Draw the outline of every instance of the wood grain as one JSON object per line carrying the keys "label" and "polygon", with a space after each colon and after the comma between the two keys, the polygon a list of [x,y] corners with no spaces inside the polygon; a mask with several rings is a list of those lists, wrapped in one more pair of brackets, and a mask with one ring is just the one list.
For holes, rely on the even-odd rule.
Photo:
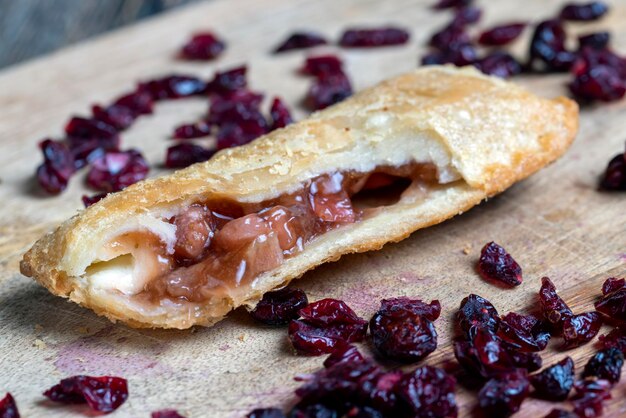
{"label": "wood grain", "polygon": [[[147,417],[153,409],[176,408],[189,417],[240,417],[255,406],[286,405],[293,401],[294,375],[319,369],[323,359],[295,356],[288,345],[285,329],[257,326],[240,310],[214,328],[189,331],[139,331],[116,325],[50,294],[18,273],[19,257],[37,237],[80,208],[80,196],[86,192],[79,177],[73,180],[68,192],[57,198],[42,197],[33,183],[32,174],[40,159],[37,142],[47,136],[59,136],[68,115],[87,112],[90,104],[105,101],[130,88],[139,79],[175,72],[187,72],[206,76],[235,64],[249,63],[252,88],[282,96],[293,106],[299,105],[309,81],[295,74],[305,55],[302,51],[274,57],[266,52],[294,28],[316,28],[334,39],[346,25],[394,23],[413,29],[410,45],[374,50],[340,52],[357,89],[415,67],[429,33],[450,18],[445,13],[433,14],[425,0],[325,0],[313,2],[302,0],[226,0],[186,8],[0,73],[0,213],[0,393],[11,391],[25,417],[82,416],[83,407],[62,408],[45,402],[40,393],[63,377],[74,374],[116,374],[129,378],[131,396],[115,416]],[[591,310],[606,277],[626,275],[626,196],[597,192],[597,179],[611,157],[623,149],[626,129],[625,102],[584,108],[581,115],[581,131],[571,150],[558,162],[497,197],[444,224],[415,233],[411,238],[377,252],[350,256],[309,273],[298,282],[313,301],[327,296],[345,299],[361,316],[370,317],[381,298],[402,295],[441,300],[444,310],[436,324],[440,337],[439,349],[423,363],[440,365],[448,363],[452,357],[453,314],[462,298],[472,291],[490,299],[501,312],[533,310],[541,276],[549,275],[576,312]],[[125,145],[141,148],[155,165],[162,160],[172,126],[196,118],[207,109],[201,99],[159,104],[156,117],[143,118],[124,137]],[[481,246],[490,239],[503,244],[524,267],[525,283],[513,290],[501,290],[481,280],[473,269]],[[171,58],[192,29],[214,27],[229,40],[229,51],[214,63],[180,63]],[[488,2],[483,27],[509,20],[534,20],[553,15],[563,2],[539,0]],[[571,29],[588,32],[600,27],[612,28],[616,49],[626,51],[626,3],[613,0],[611,15],[602,22]],[[565,93],[565,75],[518,78],[519,82],[547,97]],[[542,353],[546,366],[570,354],[579,371],[597,347],[593,343],[569,352],[559,351],[556,340]],[[626,415],[625,382],[615,388],[605,416]],[[460,416],[472,416],[476,389],[459,385]],[[545,415],[553,404],[528,399],[517,416],[536,417]],[[529,33],[512,48],[522,55]],[[360,345],[364,351],[371,352],[368,344]]]}

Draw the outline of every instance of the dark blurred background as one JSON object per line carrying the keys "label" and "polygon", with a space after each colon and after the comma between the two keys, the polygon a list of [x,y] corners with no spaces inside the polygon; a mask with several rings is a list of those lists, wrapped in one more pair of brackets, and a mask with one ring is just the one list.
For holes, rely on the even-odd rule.
{"label": "dark blurred background", "polygon": [[176,7],[200,0],[0,0],[0,68],[5,67],[77,42],[115,28],[120,27]]}

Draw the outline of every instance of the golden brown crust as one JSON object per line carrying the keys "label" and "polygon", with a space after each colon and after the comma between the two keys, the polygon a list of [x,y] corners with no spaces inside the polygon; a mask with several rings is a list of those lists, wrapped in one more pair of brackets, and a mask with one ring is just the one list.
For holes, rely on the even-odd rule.
{"label": "golden brown crust", "polygon": [[[114,320],[122,320],[133,326],[186,328],[195,324],[208,325],[218,321],[230,309],[243,304],[251,306],[267,291],[283,285],[319,264],[337,259],[344,254],[378,249],[388,242],[400,241],[417,229],[438,223],[468,209],[531,174],[560,156],[575,138],[578,120],[576,103],[564,98],[549,100],[539,98],[516,85],[482,75],[473,70],[442,67],[429,67],[386,81],[326,110],[314,114],[308,119],[271,133],[245,146],[222,151],[211,160],[162,177],[141,182],[109,197],[62,224],[56,231],[41,238],[23,258],[21,272],[34,278],[55,294],[66,297]],[[86,267],[96,260],[103,244],[122,228],[152,228],[153,219],[196,201],[223,197],[248,202],[261,201],[292,191],[308,179],[325,172],[349,170],[368,171],[380,164],[399,165],[410,161],[431,162],[449,171],[449,184],[431,192],[426,199],[391,207],[372,218],[342,229],[340,240],[331,233],[308,246],[301,254],[286,261],[281,267],[260,277],[256,288],[235,298],[225,299],[213,308],[198,307],[191,318],[189,312],[137,312],[125,306],[122,298],[114,304],[93,295],[81,277]],[[384,222],[387,228],[375,228]]]}

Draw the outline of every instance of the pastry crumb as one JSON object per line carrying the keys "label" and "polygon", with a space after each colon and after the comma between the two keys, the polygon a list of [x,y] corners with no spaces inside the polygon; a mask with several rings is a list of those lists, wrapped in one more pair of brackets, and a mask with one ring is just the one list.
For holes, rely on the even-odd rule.
{"label": "pastry crumb", "polygon": [[43,340],[39,339],[35,339],[34,344],[38,349],[42,350],[46,348],[47,346],[45,342]]}
{"label": "pastry crumb", "polygon": [[241,342],[245,342],[246,341],[248,337],[247,338],[247,334],[241,334],[238,338]]}
{"label": "pastry crumb", "polygon": [[472,247],[471,244],[465,244],[465,245],[462,251],[465,255],[469,255],[471,251]]}

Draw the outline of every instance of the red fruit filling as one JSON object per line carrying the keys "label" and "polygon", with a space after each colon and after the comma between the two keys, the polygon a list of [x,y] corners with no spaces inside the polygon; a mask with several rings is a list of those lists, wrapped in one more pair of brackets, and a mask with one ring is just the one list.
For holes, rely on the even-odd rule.
{"label": "red fruit filling", "polygon": [[610,278],[603,284],[603,297],[595,303],[596,310],[609,318],[619,321],[626,321],[626,290],[625,279]]}
{"label": "red fruit filling", "polygon": [[539,373],[531,376],[530,381],[535,390],[534,395],[540,398],[553,401],[564,401],[568,396],[574,383],[574,362],[569,356],[559,362],[543,370]]}
{"label": "red fruit filling", "polygon": [[203,121],[194,123],[181,125],[175,128],[173,135],[173,138],[178,139],[191,139],[203,137],[207,136],[211,134],[211,125]]}
{"label": "red fruit filling", "polygon": [[565,48],[566,33],[560,20],[555,19],[545,21],[538,24],[533,35],[530,46],[530,64],[540,63],[545,71],[556,72],[566,71],[571,68],[576,58],[576,54],[569,51]]}
{"label": "red fruit filling", "polygon": [[574,411],[579,417],[592,418],[601,416],[603,412],[603,401],[611,398],[610,390],[612,385],[607,380],[588,378],[574,384],[575,393],[572,399],[574,407]]}
{"label": "red fruit filling", "polygon": [[404,29],[393,27],[383,27],[385,28],[366,29],[358,28],[346,30],[342,35],[339,41],[339,46],[352,48],[356,47],[363,48],[377,47],[404,44],[409,40],[410,36],[408,32]]}
{"label": "red fruit filling", "polygon": [[93,195],[91,196],[83,195],[81,199],[85,207],[88,207],[96,203],[102,199],[107,196],[108,193],[101,193],[99,194]]}
{"label": "red fruit filling", "polygon": [[550,337],[549,330],[546,323],[531,315],[523,315],[511,312],[501,318],[499,332],[502,339],[508,342],[511,346],[516,347],[523,351],[540,351],[546,348]]}
{"label": "red fruit filling", "polygon": [[198,145],[187,143],[173,145],[167,149],[165,163],[165,167],[170,168],[183,168],[196,163],[206,161],[211,158],[212,155],[215,154],[215,150],[210,150]]}
{"label": "red fruit filling", "polygon": [[600,181],[600,187],[602,190],[613,191],[626,191],[626,151],[625,153],[616,155],[609,163]]}
{"label": "red fruit filling", "polygon": [[518,411],[522,403],[529,393],[529,381],[525,371],[519,369],[512,372],[503,374],[497,377],[492,378],[483,386],[478,395],[480,408],[485,415],[489,417],[507,417]]}
{"label": "red fruit filling", "polygon": [[194,35],[182,48],[180,52],[182,58],[190,60],[210,60],[219,56],[225,50],[225,43],[221,40],[212,32],[202,32]]}
{"label": "red fruit filling", "polygon": [[473,65],[485,74],[492,75],[503,78],[507,78],[522,73],[522,66],[514,57],[507,53],[496,51],[476,61]]}
{"label": "red fruit filling", "polygon": [[14,399],[10,393],[6,393],[5,397],[0,400],[0,418],[20,418],[20,415],[18,411],[16,403]]}
{"label": "red fruit filling", "polygon": [[432,321],[438,318],[441,310],[439,302],[435,300],[428,304],[418,300],[413,300],[406,298],[398,298],[381,301],[381,307],[370,321],[370,331],[373,343],[379,353],[384,357],[406,363],[415,362],[425,357],[437,348],[437,333]]}
{"label": "red fruit filling", "polygon": [[367,322],[361,318],[344,302],[333,299],[324,299],[310,304],[299,311],[300,320],[293,320],[289,325],[289,337],[295,349],[302,354],[317,355],[332,352],[335,347],[343,343],[356,342],[364,339],[367,328]]}
{"label": "red fruit filling", "polygon": [[64,379],[58,384],[45,391],[44,395],[53,401],[68,404],[72,404],[87,403],[90,408],[95,411],[106,413],[112,412],[121,406],[128,399],[128,394],[127,381],[123,378],[107,376],[97,377],[79,375]]}
{"label": "red fruit filling", "polygon": [[309,108],[313,110],[320,110],[337,103],[348,97],[353,93],[351,84],[347,76],[343,73],[331,73],[333,74],[324,73],[315,79],[308,92],[305,100]]}
{"label": "red fruit filling", "polygon": [[614,384],[620,381],[621,376],[621,372],[624,362],[624,356],[621,350],[617,348],[610,348],[597,352],[586,364],[583,373],[583,377],[594,377],[606,380]]}
{"label": "red fruit filling", "polygon": [[271,124],[269,129],[272,130],[282,128],[292,123],[293,121],[291,114],[285,103],[278,97],[275,97],[272,102],[270,110],[270,114]]}
{"label": "red fruit filling", "polygon": [[316,46],[321,45],[327,44],[327,40],[321,35],[317,33],[311,32],[296,32],[291,35],[282,43],[274,49],[274,53],[278,53],[293,50],[311,48]]}
{"label": "red fruit filling", "polygon": [[115,192],[120,190],[145,178],[149,171],[149,167],[146,161],[138,151],[132,149],[127,151],[113,152],[107,152],[101,157],[92,162],[92,166],[87,176],[87,184],[95,189],[107,192]]}
{"label": "red fruit filling", "polygon": [[497,26],[481,33],[479,37],[479,43],[483,45],[492,46],[500,46],[508,44],[519,37],[526,26],[526,23],[512,23],[504,25]]}
{"label": "red fruit filling", "polygon": [[483,328],[495,334],[498,331],[500,320],[497,310],[489,301],[475,294],[470,294],[468,297],[464,298],[456,315],[458,323],[468,339],[472,339],[475,334],[477,329]]}
{"label": "red fruit filling", "polygon": [[490,242],[483,247],[477,267],[478,271],[483,278],[512,286],[516,286],[522,283],[522,270],[520,266],[506,250],[494,242]]}
{"label": "red fruit filling", "polygon": [[562,334],[564,342],[562,347],[566,349],[577,347],[590,341],[596,336],[599,331],[602,324],[601,316],[596,312],[586,312],[588,313],[579,314],[566,318],[563,323]]}
{"label": "red fruit filling", "polygon": [[584,4],[568,4],[564,6],[560,13],[560,18],[565,20],[574,21],[590,21],[598,19],[607,13],[609,8],[604,2],[599,1],[595,1]]}
{"label": "red fruit filling", "polygon": [[343,64],[341,60],[334,55],[323,55],[319,56],[307,57],[304,67],[300,70],[304,74],[319,77],[325,74],[343,73]]}
{"label": "red fruit filling", "polygon": [[184,416],[180,414],[175,410],[167,409],[169,410],[164,410],[152,412],[151,414],[151,418],[185,418]]}
{"label": "red fruit filling", "polygon": [[270,325],[280,325],[287,324],[292,320],[296,319],[300,316],[298,312],[308,304],[308,300],[305,293],[302,290],[293,288],[285,288],[275,291],[266,293],[256,306],[254,310],[250,312],[251,316],[258,321]]}

